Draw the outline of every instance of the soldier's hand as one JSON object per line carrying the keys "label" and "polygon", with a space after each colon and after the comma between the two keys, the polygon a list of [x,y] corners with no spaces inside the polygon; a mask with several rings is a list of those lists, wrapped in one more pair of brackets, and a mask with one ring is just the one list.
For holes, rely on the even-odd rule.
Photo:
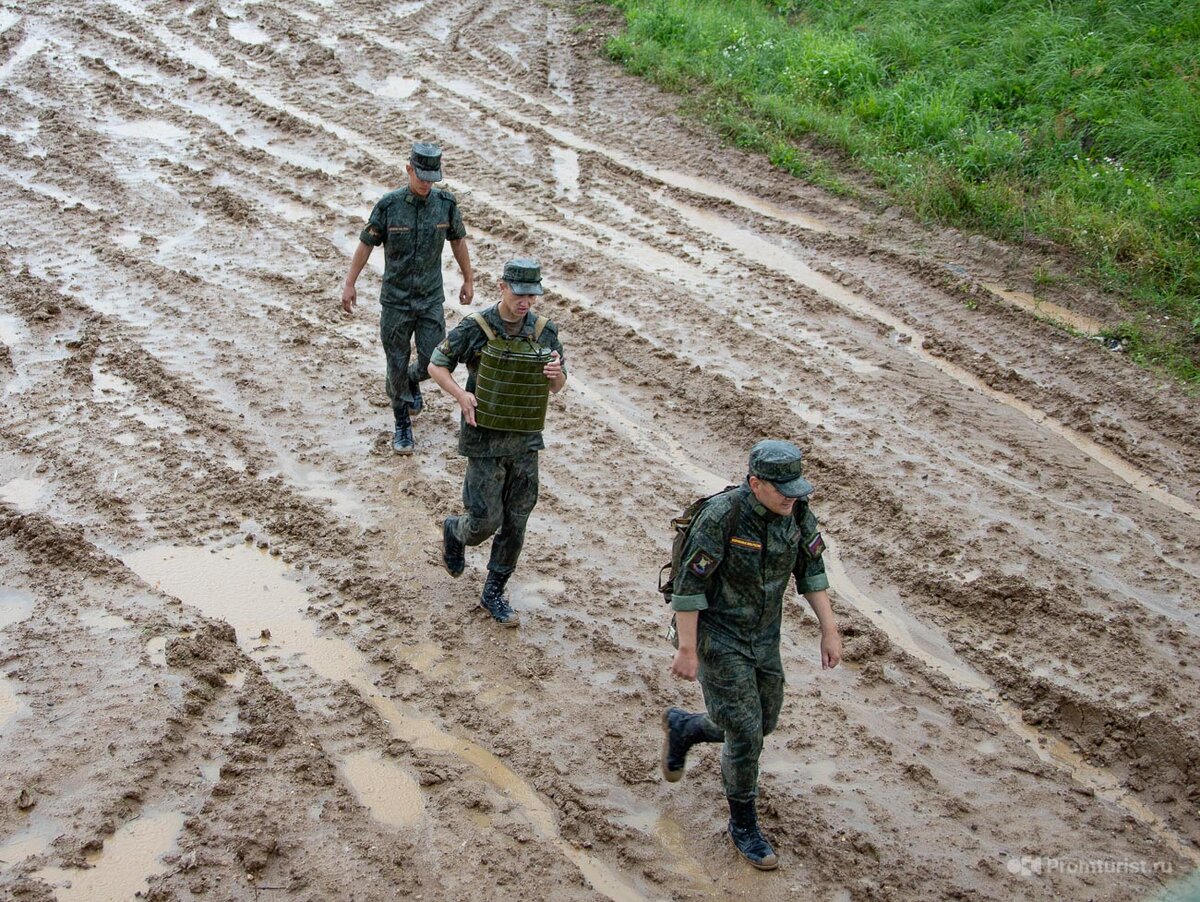
{"label": "soldier's hand", "polygon": [[459,296],[460,304],[465,305],[469,305],[473,302],[474,290],[473,281],[465,281],[461,287]]}
{"label": "soldier's hand", "polygon": [[675,652],[671,667],[671,673],[675,676],[686,680],[693,681],[697,678],[698,668],[698,657],[695,649],[681,648]]}
{"label": "soldier's hand", "polygon": [[559,353],[554,350],[551,355],[551,361],[547,363],[543,369],[543,374],[551,381],[557,380],[562,374],[562,365]]}
{"label": "soldier's hand", "polygon": [[476,426],[475,411],[477,404],[477,399],[473,393],[464,391],[459,398],[460,409],[467,423],[472,426]]}
{"label": "soldier's hand", "polygon": [[837,666],[842,656],[842,644],[840,635],[837,631],[827,634],[823,633],[820,641],[821,661],[823,669],[831,669]]}
{"label": "soldier's hand", "polygon": [[345,313],[349,314],[353,314],[356,303],[356,288],[354,284],[344,286],[342,294],[342,306]]}

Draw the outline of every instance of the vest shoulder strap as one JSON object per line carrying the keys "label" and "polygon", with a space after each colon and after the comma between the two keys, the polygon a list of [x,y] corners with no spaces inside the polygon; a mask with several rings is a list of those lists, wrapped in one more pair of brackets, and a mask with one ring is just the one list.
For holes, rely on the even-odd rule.
{"label": "vest shoulder strap", "polygon": [[467,317],[474,321],[484,333],[489,342],[496,340],[497,336],[494,331],[486,321],[481,312],[474,312]]}
{"label": "vest shoulder strap", "polygon": [[543,315],[539,315],[536,317],[533,334],[533,340],[537,343],[544,329],[549,322],[549,318]]}

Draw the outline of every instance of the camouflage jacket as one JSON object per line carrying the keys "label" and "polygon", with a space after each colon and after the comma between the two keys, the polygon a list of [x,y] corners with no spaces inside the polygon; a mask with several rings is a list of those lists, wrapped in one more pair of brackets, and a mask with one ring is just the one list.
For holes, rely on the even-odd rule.
{"label": "camouflage jacket", "polygon": [[[462,419],[458,447],[460,454],[470,457],[489,457],[510,456],[544,449],[542,433],[521,433],[501,431],[472,426]],[[489,339],[474,320],[468,317],[463,319],[436,348],[431,356],[431,363],[453,371],[459,363],[466,363],[468,370],[468,378],[465,390],[474,393],[480,357]],[[517,332],[509,332],[500,316],[497,304],[481,312],[483,316],[498,336],[532,338],[537,316],[531,309]],[[545,325],[537,343],[558,353],[566,373],[566,357],[554,323],[550,321]]]}
{"label": "camouflage jacket", "polygon": [[385,265],[381,294],[381,305],[410,311],[444,303],[441,257],[445,241],[466,238],[466,233],[454,194],[439,188],[432,188],[427,198],[420,197],[406,186],[383,196],[375,206],[367,224],[360,235],[361,241],[371,246],[385,245]]}
{"label": "camouflage jacket", "polygon": [[[754,498],[747,481],[736,489],[714,498],[697,514],[684,547],[671,605],[675,611],[700,610],[699,629],[718,641],[756,659],[772,654],[779,645],[783,598],[792,576],[800,593],[810,593],[828,588],[817,522],[806,502],[800,502],[797,516],[780,516],[769,511]],[[732,515],[734,493],[741,495],[740,513],[726,546],[726,519]]]}

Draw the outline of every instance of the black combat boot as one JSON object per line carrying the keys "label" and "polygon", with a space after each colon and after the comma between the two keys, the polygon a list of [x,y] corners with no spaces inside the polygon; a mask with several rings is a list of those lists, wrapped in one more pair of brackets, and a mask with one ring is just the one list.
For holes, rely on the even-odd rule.
{"label": "black combat boot", "polygon": [[706,735],[704,714],[691,714],[679,708],[671,707],[664,712],[661,719],[664,733],[661,761],[662,774],[668,782],[678,782],[684,774],[686,756],[691,747],[699,742],[722,741],[723,733],[712,736]]}
{"label": "black combat boot", "polygon": [[509,574],[501,575],[489,570],[479,605],[487,610],[498,623],[508,627],[516,627],[519,623],[519,616],[511,607],[507,598],[504,593],[505,586],[509,578]]}
{"label": "black combat boot", "polygon": [[418,380],[409,379],[409,386],[412,399],[408,406],[409,414],[414,417],[421,413],[424,405],[423,397]]}
{"label": "black combat boot", "polygon": [[758,826],[755,801],[741,802],[729,798],[730,818],[728,831],[732,841],[739,853],[754,867],[761,870],[775,870],[778,866],[778,860],[769,842],[762,834]]}
{"label": "black combat boot", "polygon": [[442,557],[444,567],[451,576],[457,578],[463,573],[465,566],[464,544],[455,537],[452,525],[456,518],[448,517],[443,520],[443,534]]}
{"label": "black combat boot", "polygon": [[407,408],[403,405],[395,408],[396,416],[396,425],[392,443],[392,450],[398,454],[412,454],[415,448],[411,422]]}

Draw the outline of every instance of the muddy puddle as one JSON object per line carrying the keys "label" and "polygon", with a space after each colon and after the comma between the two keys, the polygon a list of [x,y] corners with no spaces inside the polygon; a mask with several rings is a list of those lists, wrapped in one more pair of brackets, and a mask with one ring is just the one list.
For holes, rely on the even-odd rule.
{"label": "muddy puddle", "polygon": [[[123,555],[124,563],[153,586],[233,626],[243,648],[253,655],[285,655],[294,666],[306,666],[327,679],[347,683],[381,716],[393,736],[425,750],[454,755],[473,767],[486,780],[517,805],[536,833],[579,869],[597,891],[613,900],[634,900],[647,898],[615,869],[560,837],[554,810],[526,780],[479,744],[447,732],[412,706],[397,704],[376,689],[374,670],[354,645],[337,637],[317,634],[316,624],[302,612],[309,602],[304,589],[284,563],[244,544],[218,549],[166,546]],[[404,811],[407,817],[415,808],[415,802],[395,801],[377,781],[395,779],[392,770],[383,771],[367,757],[355,759],[345,755],[337,765],[372,813]],[[272,678],[271,665],[263,669]]]}
{"label": "muddy puddle", "polygon": [[58,902],[125,902],[141,894],[147,887],[148,879],[163,869],[160,859],[173,849],[184,822],[183,813],[167,810],[145,809],[140,816],[126,823],[105,841],[102,850],[87,856],[88,868],[43,868],[33,875],[51,885]]}
{"label": "muddy puddle", "polygon": [[23,512],[31,512],[37,510],[46,492],[47,481],[39,478],[19,478],[10,480],[0,487],[0,500],[11,504]]}
{"label": "muddy puddle", "polygon": [[340,770],[361,804],[369,810],[373,819],[388,826],[401,827],[418,824],[423,817],[424,805],[419,785],[404,767],[381,756],[377,750],[365,750],[345,756],[342,760]]}
{"label": "muddy puddle", "polygon": [[29,827],[18,832],[0,844],[0,873],[19,864],[28,858],[43,854],[59,832],[57,825],[48,821],[35,820]]}
{"label": "muddy puddle", "polygon": [[1068,327],[1088,336],[1100,335],[1106,327],[1101,321],[1022,291],[1005,287],[994,283],[984,283],[984,287],[1014,306],[1062,326]]}

